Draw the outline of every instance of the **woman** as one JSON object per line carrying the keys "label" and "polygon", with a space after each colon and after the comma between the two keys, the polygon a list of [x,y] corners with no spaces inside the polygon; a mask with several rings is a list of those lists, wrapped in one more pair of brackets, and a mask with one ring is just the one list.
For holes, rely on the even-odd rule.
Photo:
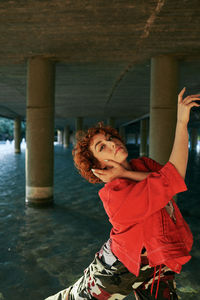
{"label": "woman", "polygon": [[110,127],[105,127],[100,122],[98,126],[89,129],[86,133],[79,136],[73,154],[75,165],[82,176],[92,183],[106,182],[105,186],[98,192],[113,227],[110,234],[110,238],[96,255],[89,267],[85,269],[84,274],[74,285],[48,298],[48,300],[97,299],[123,299],[133,291],[136,299],[178,299],[174,277],[174,273],[180,273],[182,265],[186,263],[191,257],[189,253],[191,249],[193,241],[191,232],[172,197],[177,193],[185,191],[187,188],[184,182],[188,157],[188,136],[187,127],[191,107],[199,107],[196,101],[200,100],[199,95],[192,95],[183,99],[185,88],[178,95],[177,121],[174,145],[168,162],[163,166],[149,158],[143,157],[127,161],[128,152],[121,138],[116,130]]}

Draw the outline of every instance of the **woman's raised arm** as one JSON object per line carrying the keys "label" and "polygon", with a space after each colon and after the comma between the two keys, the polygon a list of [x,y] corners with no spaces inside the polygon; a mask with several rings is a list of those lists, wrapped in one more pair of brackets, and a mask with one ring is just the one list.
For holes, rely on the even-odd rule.
{"label": "woman's raised arm", "polygon": [[[190,95],[183,99],[183,95],[185,91],[185,87],[178,96],[177,116],[177,120],[174,143],[171,154],[169,160],[175,167],[184,180],[186,171],[188,159],[188,132],[187,127],[189,120],[190,115],[190,111],[192,107],[199,107],[200,105],[194,101],[200,101],[200,95]],[[149,172],[137,172],[130,170],[128,170],[122,166],[118,163],[113,161],[108,161],[107,165],[113,168],[106,170],[92,170],[94,174],[98,177],[104,182],[108,182],[116,178],[126,178],[138,181],[141,181],[148,177]]]}
{"label": "woman's raised arm", "polygon": [[181,176],[185,179],[186,167],[187,169],[188,155],[188,131],[187,127],[189,120],[190,115],[190,111],[192,107],[199,107],[200,105],[195,102],[196,101],[200,101],[200,95],[190,95],[183,99],[183,95],[185,91],[185,87],[180,93],[178,96],[177,118],[177,122],[176,126],[175,137],[173,146],[171,154],[169,160],[176,168]]}

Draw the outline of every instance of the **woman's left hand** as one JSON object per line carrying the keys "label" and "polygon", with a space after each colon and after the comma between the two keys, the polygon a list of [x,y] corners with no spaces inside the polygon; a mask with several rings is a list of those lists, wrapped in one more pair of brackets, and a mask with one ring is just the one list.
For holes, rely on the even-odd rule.
{"label": "woman's left hand", "polygon": [[92,171],[96,177],[97,177],[104,182],[108,182],[112,181],[112,180],[117,178],[121,178],[125,176],[127,170],[121,164],[116,162],[112,160],[105,160],[106,164],[106,167],[107,165],[108,169],[92,169]]}
{"label": "woman's left hand", "polygon": [[177,115],[177,123],[179,122],[183,123],[187,125],[189,121],[191,107],[199,107],[200,105],[200,104],[195,102],[196,101],[200,101],[200,94],[190,95],[184,98],[183,97],[186,88],[183,88],[179,94],[178,97]]}

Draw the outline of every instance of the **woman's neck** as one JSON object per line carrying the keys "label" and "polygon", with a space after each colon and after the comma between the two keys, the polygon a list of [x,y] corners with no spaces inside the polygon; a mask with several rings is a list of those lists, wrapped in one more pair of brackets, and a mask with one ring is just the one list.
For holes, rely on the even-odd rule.
{"label": "woman's neck", "polygon": [[127,160],[126,160],[122,163],[122,167],[123,166],[128,170],[132,170],[131,166]]}

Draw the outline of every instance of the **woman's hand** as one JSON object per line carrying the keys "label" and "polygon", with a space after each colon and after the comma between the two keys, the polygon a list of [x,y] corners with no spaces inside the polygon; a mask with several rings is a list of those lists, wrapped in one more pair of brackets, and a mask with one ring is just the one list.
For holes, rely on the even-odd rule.
{"label": "woman's hand", "polygon": [[189,121],[190,111],[192,107],[199,107],[200,105],[193,101],[200,101],[200,96],[199,94],[195,95],[190,95],[183,99],[183,95],[185,91],[185,89],[184,87],[180,93],[179,92],[178,99],[177,117],[177,122],[181,122],[185,124],[187,124]]}
{"label": "woman's hand", "polygon": [[109,182],[117,178],[125,178],[136,181],[141,181],[147,178],[150,173],[151,172],[137,171],[129,170],[124,167],[120,164],[112,160],[106,160],[108,168],[109,169],[100,170],[102,169],[92,169],[94,175],[104,182]]}
{"label": "woman's hand", "polygon": [[108,182],[112,181],[112,180],[117,178],[121,178],[125,176],[127,170],[119,163],[112,160],[105,160],[106,164],[106,167],[107,165],[108,169],[92,169],[92,171],[96,177],[97,177],[104,182]]}
{"label": "woman's hand", "polygon": [[190,95],[183,99],[183,95],[185,91],[185,88],[179,93],[178,98],[177,119],[176,129],[174,142],[171,154],[169,160],[176,168],[184,180],[185,177],[188,159],[188,133],[187,126],[189,119],[190,115],[190,111],[192,107],[199,107],[200,105],[193,101],[199,101],[200,99],[200,95]]}

